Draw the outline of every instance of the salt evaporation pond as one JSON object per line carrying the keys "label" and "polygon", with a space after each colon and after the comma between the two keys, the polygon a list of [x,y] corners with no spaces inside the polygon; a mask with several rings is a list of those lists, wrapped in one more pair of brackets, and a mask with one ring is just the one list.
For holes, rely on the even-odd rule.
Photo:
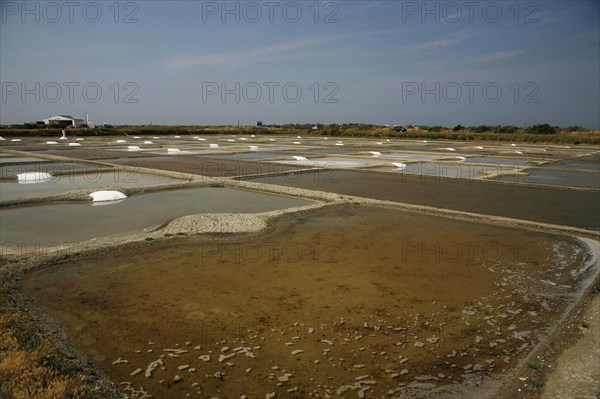
{"label": "salt evaporation pond", "polygon": [[260,159],[264,159],[280,157],[285,156],[286,154],[271,152],[252,151],[254,152],[248,152],[233,154],[225,154],[217,156],[220,159],[238,159],[243,160]]}
{"label": "salt evaporation pond", "polygon": [[373,162],[367,160],[337,157],[332,157],[312,158],[304,160],[296,160],[290,157],[290,160],[271,161],[272,162],[306,167],[325,168],[351,168],[370,166]]}
{"label": "salt evaporation pond", "polygon": [[240,213],[260,212],[305,205],[314,202],[306,200],[228,188],[200,188],[170,191],[164,191],[132,196],[118,203],[100,206],[93,206],[83,203],[57,204],[0,209],[0,216],[3,221],[0,225],[1,241],[5,251],[19,245],[31,248],[37,244],[52,244],[73,243],[112,235],[138,232],[145,228],[155,227],[171,219],[190,214],[227,212]]}
{"label": "salt evaporation pond", "polygon": [[121,159],[110,159],[105,161],[109,162],[134,166],[188,173],[220,178],[228,177],[254,175],[276,173],[289,172],[301,168],[297,166],[273,163],[246,162],[239,160],[211,158],[205,157],[193,157],[161,156],[161,157]]}
{"label": "salt evaporation pond", "polygon": [[47,159],[32,157],[18,157],[12,156],[14,157],[4,157],[0,158],[0,165],[5,164],[31,163],[49,162],[48,161]]}
{"label": "salt evaporation pond", "polygon": [[483,157],[468,157],[464,162],[471,163],[478,163],[495,165],[508,166],[512,166],[516,168],[531,165],[531,163],[526,161],[521,161],[514,159],[487,158]]}
{"label": "salt evaporation pond", "polygon": [[[502,377],[515,368],[546,335],[584,287],[581,279],[574,278],[587,255],[579,241],[545,234],[383,209],[340,208],[276,222],[272,230],[258,237],[235,240],[185,240],[62,263],[36,271],[23,279],[22,290],[39,306],[63,322],[79,350],[88,355],[121,389],[142,388],[156,398],[196,396],[200,390],[204,397],[263,398],[274,392],[278,398],[338,397],[355,398],[367,387],[366,397],[409,397],[447,398],[452,396],[489,397],[492,391],[481,382],[503,384]],[[159,383],[173,380],[177,374],[182,378],[177,384]]]}
{"label": "salt evaporation pond", "polygon": [[551,162],[538,166],[541,168],[551,168],[564,169],[585,170],[600,171],[600,161],[596,162],[576,161],[572,161],[566,160],[564,161],[555,162]]}
{"label": "salt evaporation pond", "polygon": [[[387,154],[383,153],[379,158],[399,160],[410,161],[408,162],[415,161],[428,161],[437,160],[448,156],[446,155],[425,155],[413,154],[391,153]],[[381,148],[376,148],[373,150],[381,152]]]}
{"label": "salt evaporation pond", "polygon": [[112,170],[100,170],[96,171],[91,171],[81,174],[72,174],[53,176],[51,181],[32,184],[20,184],[16,182],[6,181],[0,182],[0,201],[11,200],[21,198],[34,197],[65,192],[70,190],[107,187],[121,188],[147,186],[177,182],[178,180],[165,177],[148,175],[135,172]]}
{"label": "salt evaporation pond", "polygon": [[[349,171],[331,169],[274,176],[267,176],[251,179],[256,182],[294,187],[386,200],[471,212],[586,228],[596,230],[600,228],[600,210],[597,193],[538,187],[510,185],[472,179],[441,179],[434,177],[426,178],[417,175],[388,173],[373,173]],[[586,210],[574,213],[574,209]]]}
{"label": "salt evaporation pond", "polygon": [[536,168],[524,171],[527,175],[516,174],[512,174],[495,177],[494,180],[515,183],[538,184],[595,189],[600,189],[600,173],[588,173],[566,172],[554,170],[547,170]]}
{"label": "salt evaporation pond", "polygon": [[407,163],[406,168],[402,169],[393,166],[389,166],[373,169],[376,170],[389,171],[398,174],[413,174],[433,176],[441,178],[453,178],[472,179],[481,177],[485,175],[500,172],[499,168],[495,166],[476,165],[458,164],[454,164],[431,162],[416,162],[412,163]]}
{"label": "salt evaporation pond", "polygon": [[58,163],[51,162],[47,163],[28,163],[8,165],[4,165],[0,166],[0,174],[5,175],[9,175],[27,172],[37,172],[54,174],[67,173],[84,172],[89,171],[89,172],[98,170],[100,168],[104,168],[101,166],[88,164],[74,163]]}
{"label": "salt evaporation pond", "polygon": [[308,152],[318,154],[349,154],[356,151],[349,150],[345,150],[337,148],[319,148],[315,149],[310,149],[306,151]]}

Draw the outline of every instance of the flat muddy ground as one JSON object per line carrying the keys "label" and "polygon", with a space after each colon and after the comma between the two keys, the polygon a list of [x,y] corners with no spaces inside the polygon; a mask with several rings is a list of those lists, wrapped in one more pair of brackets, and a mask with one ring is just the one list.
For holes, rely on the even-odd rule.
{"label": "flat muddy ground", "polygon": [[257,237],[238,240],[197,240],[148,247],[132,252],[116,251],[105,257],[66,263],[39,270],[25,277],[21,289],[42,308],[63,321],[76,344],[127,393],[142,390],[158,398],[200,397],[262,397],[273,392],[279,397],[302,398],[315,395],[354,398],[362,392],[371,397],[412,394],[416,397],[489,396],[488,382],[511,370],[547,332],[572,300],[577,284],[571,274],[582,264],[586,253],[575,240],[430,216],[414,215],[387,209],[344,207],[277,221],[269,232]]}

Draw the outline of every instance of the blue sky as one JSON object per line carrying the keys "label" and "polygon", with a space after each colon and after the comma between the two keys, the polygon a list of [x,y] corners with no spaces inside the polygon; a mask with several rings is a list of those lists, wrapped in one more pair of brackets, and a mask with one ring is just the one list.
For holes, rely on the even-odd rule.
{"label": "blue sky", "polygon": [[296,122],[455,125],[548,123],[561,126],[576,125],[600,129],[600,1],[411,2],[407,1],[265,1],[211,2],[191,1],[79,2],[67,7],[64,2],[2,1],[0,33],[0,76],[2,83],[0,123],[6,124],[40,120],[48,115],[69,114],[82,117],[87,111],[96,123],[131,124],[243,124]]}

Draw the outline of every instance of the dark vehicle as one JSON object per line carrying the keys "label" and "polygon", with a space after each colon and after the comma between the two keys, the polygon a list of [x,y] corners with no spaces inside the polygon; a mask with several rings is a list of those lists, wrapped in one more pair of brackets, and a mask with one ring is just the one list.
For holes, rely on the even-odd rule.
{"label": "dark vehicle", "polygon": [[402,126],[397,125],[393,127],[393,131],[396,132],[407,132],[407,129],[406,128]]}

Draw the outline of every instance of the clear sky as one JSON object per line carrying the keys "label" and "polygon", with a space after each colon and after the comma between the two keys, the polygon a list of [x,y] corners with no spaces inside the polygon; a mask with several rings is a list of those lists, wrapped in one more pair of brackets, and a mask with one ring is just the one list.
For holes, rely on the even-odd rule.
{"label": "clear sky", "polygon": [[96,1],[16,2],[1,0],[0,69],[2,88],[0,123],[9,124],[40,120],[50,115],[65,114],[82,117],[88,112],[95,123],[134,124],[254,124],[259,120],[268,123],[346,123],[454,125],[548,123],[561,126],[577,125],[600,129],[600,1],[380,1],[253,1],[223,2],[181,1]]}

